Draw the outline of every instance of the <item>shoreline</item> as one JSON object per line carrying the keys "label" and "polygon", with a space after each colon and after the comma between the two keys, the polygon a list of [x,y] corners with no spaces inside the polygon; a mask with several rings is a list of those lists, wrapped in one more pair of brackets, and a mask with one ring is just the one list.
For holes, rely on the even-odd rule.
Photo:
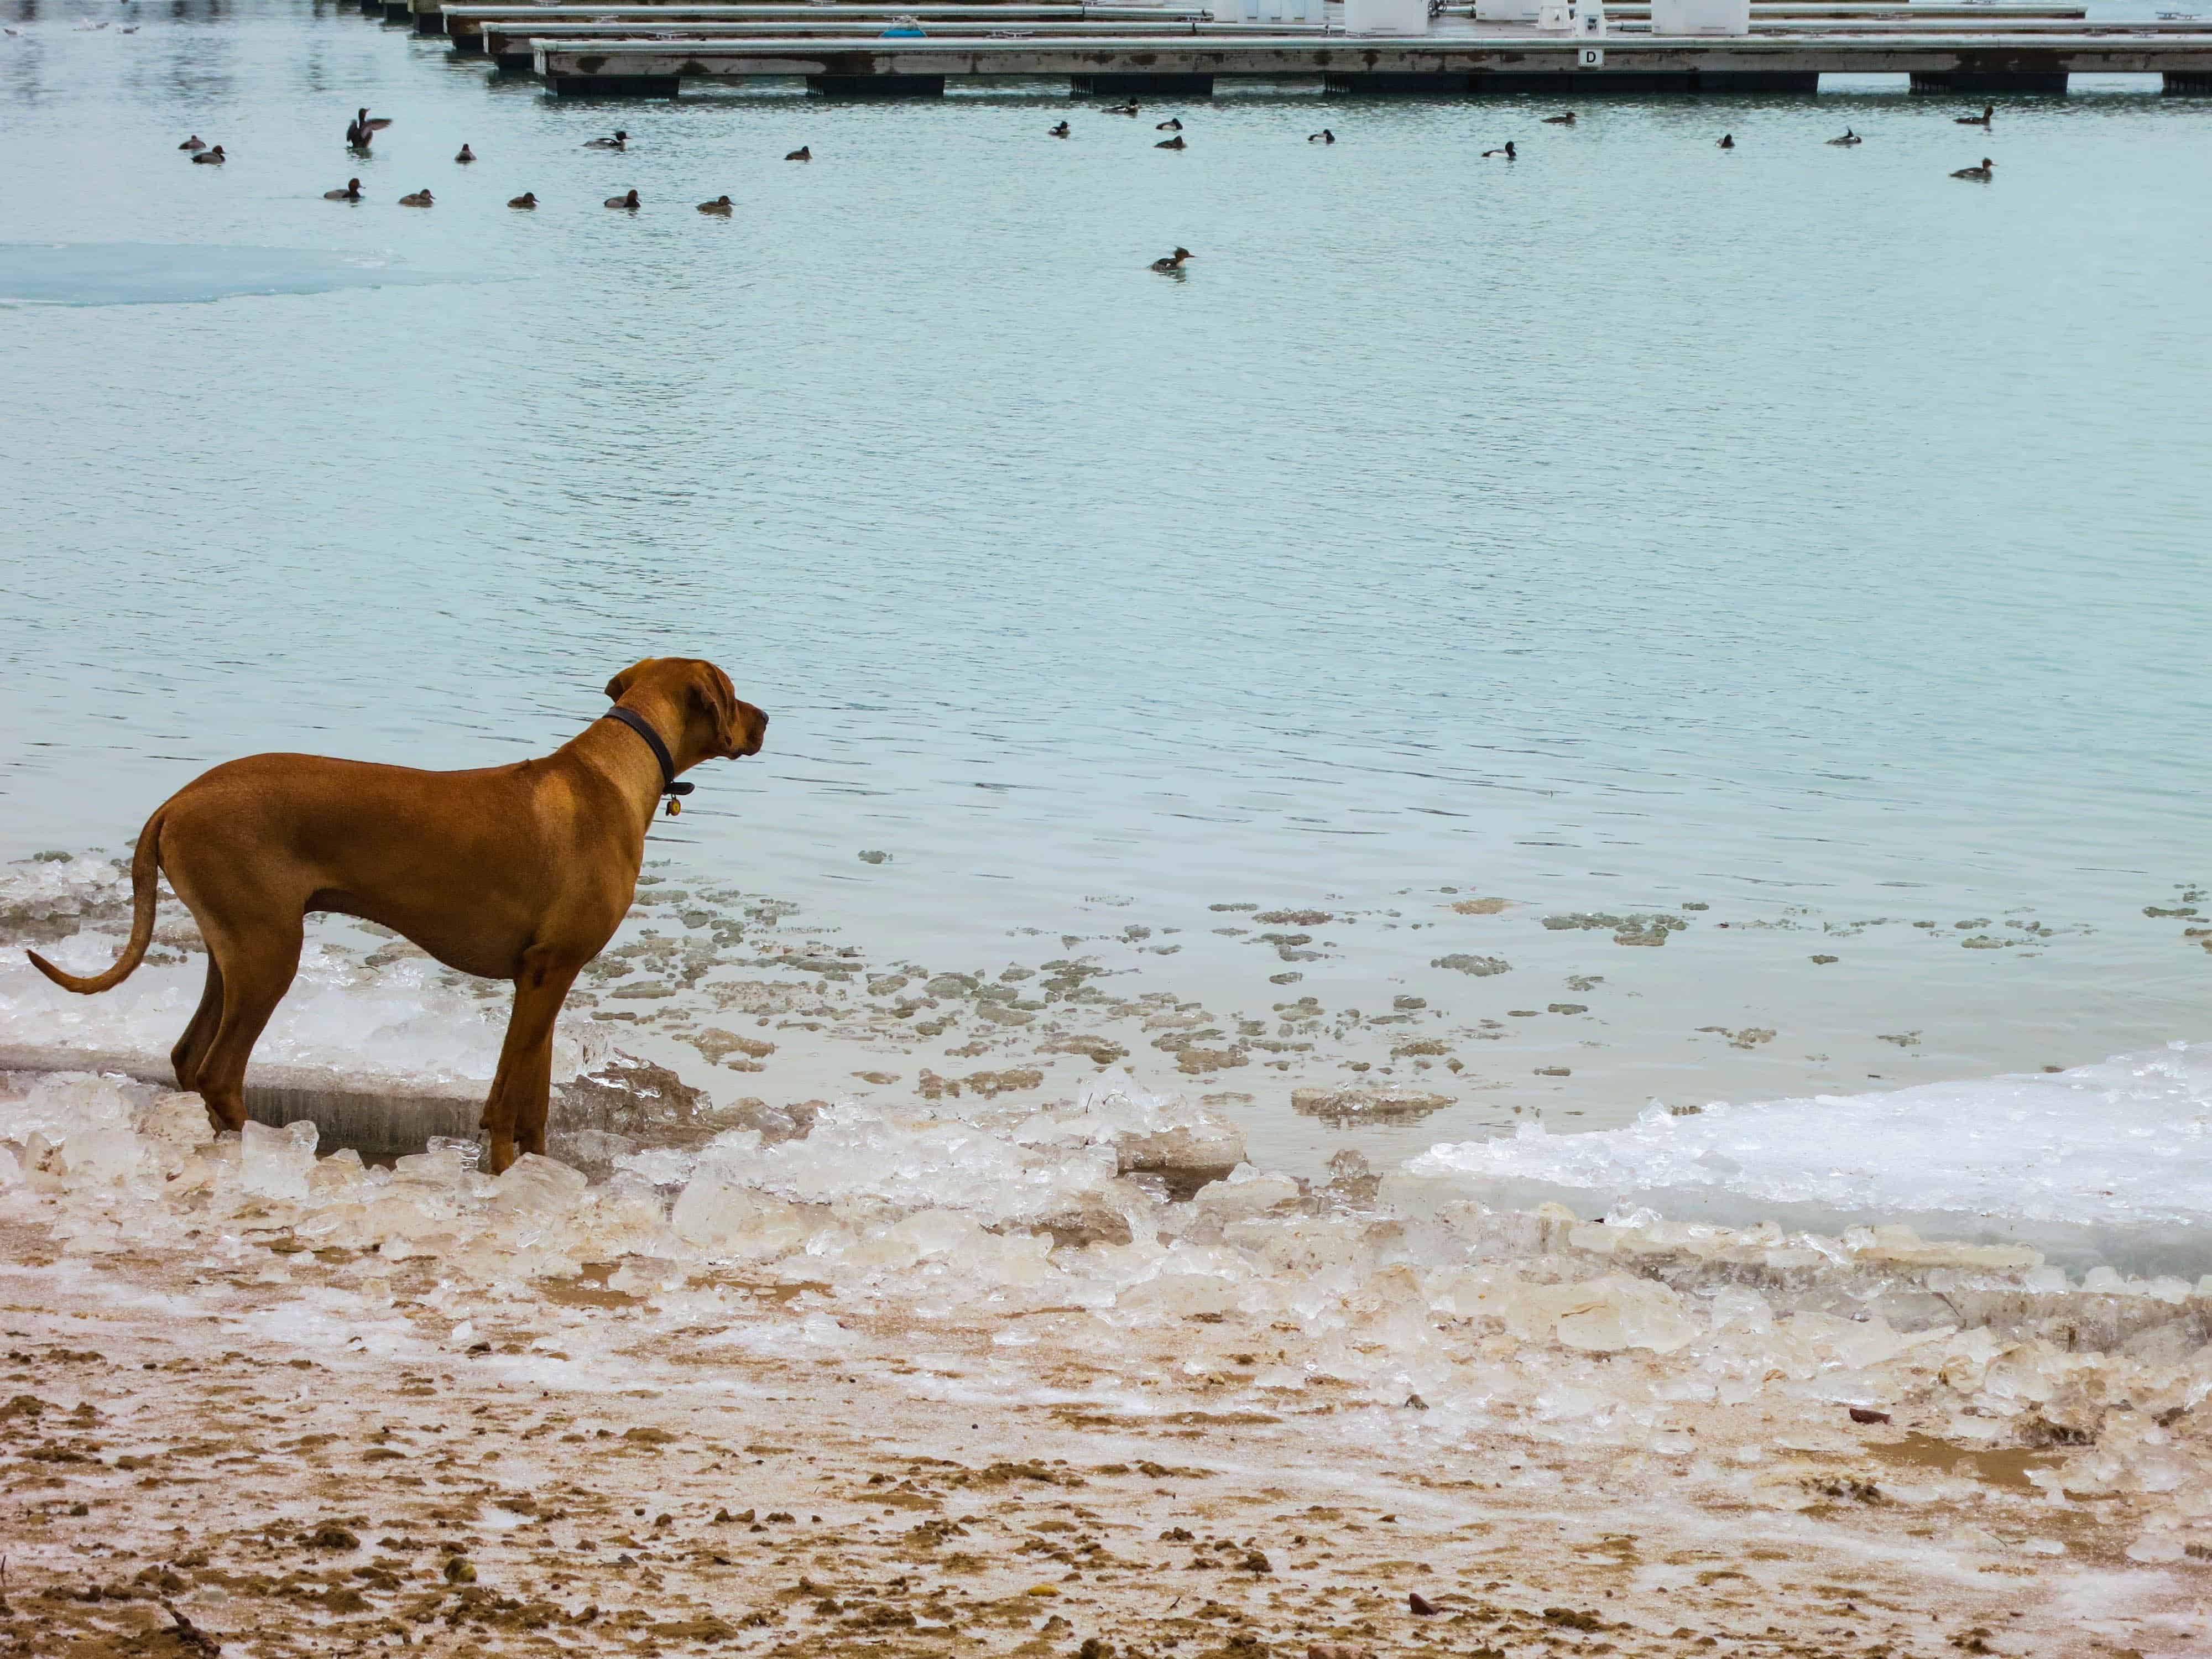
{"label": "shoreline", "polygon": [[[1625,1127],[1654,1099],[1674,1108],[1868,1091],[2023,1069],[2052,1072],[2194,1031],[2193,1017],[2152,1029],[2166,996],[2069,990],[2082,1030],[2041,1034],[2023,1051],[2002,1007],[2031,975],[2046,988],[2104,982],[2110,945],[2023,917],[1833,922],[1686,902],[1676,911],[1577,912],[1448,887],[1375,907],[1280,908],[1224,898],[1182,927],[1130,900],[1099,896],[1087,933],[1010,929],[995,956],[916,957],[781,897],[750,893],[659,863],[647,867],[630,918],[572,992],[556,1038],[556,1078],[579,1076],[615,1048],[674,1073],[713,1108],[779,1112],[834,1101],[1062,1099],[1120,1065],[1149,1088],[1181,1090],[1245,1123],[1255,1158],[1316,1180],[1345,1147],[1383,1164],[1540,1121],[1555,1132]],[[307,1067],[337,1083],[367,1070],[403,1091],[489,1080],[506,1013],[507,987],[454,974],[383,930],[325,917],[313,929],[301,974],[258,1049],[264,1066]],[[0,1045],[145,1055],[149,1081],[198,996],[200,945],[188,915],[165,896],[149,961],[127,984],[97,999],[72,999],[37,980],[12,947],[0,961]],[[9,946],[33,942],[80,971],[112,959],[123,907],[112,862],[78,857],[14,866],[0,874],[0,932]],[[2193,905],[2176,902],[2132,921],[2130,947],[2159,946],[2158,985],[2179,989],[2194,970]],[[1993,1029],[2018,1063],[2002,1066],[1920,1012],[1850,1008],[1855,994],[1893,999],[1905,983]],[[1851,978],[1857,936],[1874,928],[1897,937]]]}

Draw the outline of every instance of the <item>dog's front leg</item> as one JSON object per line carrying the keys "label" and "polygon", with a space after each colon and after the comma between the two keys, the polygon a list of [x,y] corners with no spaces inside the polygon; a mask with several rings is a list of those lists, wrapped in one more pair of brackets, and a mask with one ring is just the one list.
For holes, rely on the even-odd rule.
{"label": "dog's front leg", "polygon": [[490,1169],[495,1174],[504,1171],[518,1157],[518,1129],[521,1151],[544,1154],[550,1092],[551,1040],[559,1013],[581,965],[570,953],[540,946],[525,952],[523,970],[515,980],[515,998],[497,1072],[483,1115],[482,1126],[490,1139]]}

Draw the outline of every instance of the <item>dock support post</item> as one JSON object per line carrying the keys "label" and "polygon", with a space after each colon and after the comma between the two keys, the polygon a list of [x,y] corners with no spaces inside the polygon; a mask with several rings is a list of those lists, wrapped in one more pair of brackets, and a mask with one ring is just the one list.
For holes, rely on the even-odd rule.
{"label": "dock support post", "polygon": [[448,31],[447,37],[452,52],[457,56],[483,56],[485,52],[484,37],[479,30],[472,33],[456,34]]}
{"label": "dock support post", "polygon": [[502,74],[532,74],[535,69],[535,56],[532,52],[498,53],[494,59],[495,71]]}
{"label": "dock support post", "polygon": [[1323,95],[1461,95],[1468,92],[1476,76],[1463,72],[1328,72],[1323,78]]}
{"label": "dock support post", "polygon": [[384,0],[361,0],[360,9],[363,15],[369,18],[381,20],[384,11]]}
{"label": "dock support post", "polygon": [[394,24],[412,27],[413,17],[410,0],[387,0],[382,10],[382,20],[386,25]]}
{"label": "dock support post", "polygon": [[940,75],[842,75],[826,74],[806,76],[810,94],[827,97],[856,99],[883,98],[922,98],[942,97],[946,78]]}
{"label": "dock support post", "polygon": [[1101,72],[1073,74],[1070,78],[1072,96],[1129,96],[1137,95],[1212,98],[1215,77],[1210,73]]}
{"label": "dock support post", "polygon": [[417,36],[433,37],[443,36],[447,30],[441,0],[413,0],[413,30]]}
{"label": "dock support post", "polygon": [[679,78],[673,76],[549,76],[550,89],[556,97],[597,97],[675,98],[679,94]]}
{"label": "dock support post", "polygon": [[2162,76],[2162,92],[2166,94],[2212,94],[2212,71],[2166,71]]}
{"label": "dock support post", "polygon": [[1912,71],[1910,77],[1911,91],[1952,95],[2035,94],[2063,96],[2067,94],[2069,76],[2066,71],[2037,70],[2033,71],[1957,70],[1936,71]]}

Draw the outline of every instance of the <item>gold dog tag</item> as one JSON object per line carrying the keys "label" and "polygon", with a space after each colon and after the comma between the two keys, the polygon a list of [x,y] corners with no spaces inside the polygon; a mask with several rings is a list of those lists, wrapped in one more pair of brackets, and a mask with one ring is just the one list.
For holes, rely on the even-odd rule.
{"label": "gold dog tag", "polygon": [[681,815],[681,802],[676,798],[672,796],[666,801],[666,816],[672,817]]}

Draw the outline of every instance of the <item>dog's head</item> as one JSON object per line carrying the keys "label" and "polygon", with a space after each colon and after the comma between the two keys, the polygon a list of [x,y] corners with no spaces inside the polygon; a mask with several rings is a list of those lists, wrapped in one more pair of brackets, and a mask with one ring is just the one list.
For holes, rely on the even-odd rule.
{"label": "dog's head", "polygon": [[739,758],[758,754],[763,744],[768,716],[758,708],[738,697],[730,678],[714,664],[698,659],[655,658],[642,660],[613,677],[606,684],[605,694],[617,703],[647,692],[679,714],[684,724],[674,749],[680,769],[703,758]]}

